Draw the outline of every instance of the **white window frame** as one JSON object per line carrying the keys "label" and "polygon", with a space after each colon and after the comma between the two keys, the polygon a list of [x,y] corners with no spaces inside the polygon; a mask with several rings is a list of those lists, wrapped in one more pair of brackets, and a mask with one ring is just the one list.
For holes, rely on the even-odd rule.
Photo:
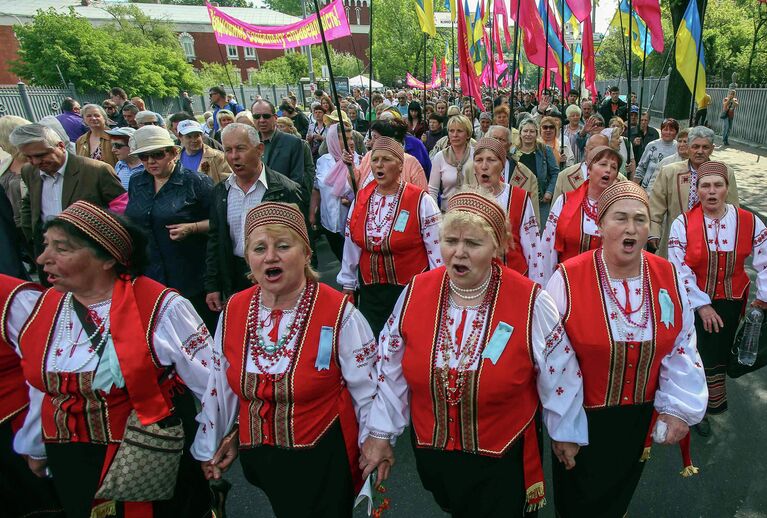
{"label": "white window frame", "polygon": [[239,59],[239,51],[237,46],[231,45],[226,45],[227,57],[230,60],[235,60]]}
{"label": "white window frame", "polygon": [[244,49],[244,56],[246,60],[256,60],[256,48],[252,47],[243,47]]}
{"label": "white window frame", "polygon": [[192,60],[196,59],[196,54],[194,44],[194,38],[190,33],[184,32],[179,34],[178,38],[185,56],[188,60]]}

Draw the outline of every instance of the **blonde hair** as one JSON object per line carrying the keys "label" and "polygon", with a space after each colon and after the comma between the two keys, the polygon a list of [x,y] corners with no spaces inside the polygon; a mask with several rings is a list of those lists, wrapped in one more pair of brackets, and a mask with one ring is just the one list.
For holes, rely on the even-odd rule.
{"label": "blonde hair", "polygon": [[[307,280],[319,281],[319,275],[311,266],[310,259],[312,254],[312,250],[306,244],[302,238],[297,233],[287,226],[278,224],[267,224],[256,228],[264,230],[270,237],[284,236],[287,235],[295,242],[301,245],[307,258],[306,264],[304,266],[304,274]],[[245,258],[247,263],[247,257],[251,233],[245,236],[244,248],[245,252]],[[246,277],[252,282],[256,283],[251,271]]]}
{"label": "blonde hair", "polygon": [[235,117],[235,122],[250,124],[253,124],[254,120],[251,112],[247,110],[241,110]]}
{"label": "blonde hair", "polygon": [[17,147],[10,142],[9,137],[12,131],[17,127],[31,124],[31,122],[21,117],[10,115],[6,115],[1,117],[0,118],[0,147],[15,158],[20,157],[20,152]]}
{"label": "blonde hair", "polygon": [[[456,227],[461,228],[474,227],[480,229],[489,235],[496,249],[495,255],[500,258],[504,256],[507,250],[508,244],[512,243],[510,222],[508,218],[504,218],[504,232],[499,243],[494,230],[488,222],[477,214],[460,210],[453,210],[444,214],[440,225],[439,234],[440,242],[444,238],[445,232]],[[458,192],[472,192],[496,203],[495,197],[491,195],[488,191],[478,187],[464,186]]]}
{"label": "blonde hair", "polygon": [[277,124],[281,123],[288,127],[286,133],[288,133],[301,138],[300,134],[296,128],[292,120],[288,117],[277,117]]}
{"label": "blonde hair", "polygon": [[467,143],[472,136],[473,130],[473,123],[464,115],[459,114],[450,118],[447,123],[447,128],[458,125],[462,127],[466,131],[467,135]]}

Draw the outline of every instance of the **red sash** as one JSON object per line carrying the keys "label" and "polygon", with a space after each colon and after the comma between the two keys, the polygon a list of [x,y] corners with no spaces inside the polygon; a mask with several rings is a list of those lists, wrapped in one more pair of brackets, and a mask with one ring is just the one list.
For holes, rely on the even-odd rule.
{"label": "red sash", "polygon": [[[369,202],[378,183],[371,182],[359,192],[355,203],[355,207],[350,219],[349,228],[352,240],[362,251],[359,264],[359,270],[364,284],[387,284],[406,285],[415,275],[428,269],[429,265],[428,258],[421,234],[420,201],[423,196],[429,196],[423,190],[410,183],[403,183],[398,205],[395,209],[391,230],[379,245],[371,246],[365,237]],[[395,230],[396,223],[407,218],[403,230]],[[438,241],[436,229],[433,240]]]}
{"label": "red sash", "polygon": [[584,252],[598,248],[601,244],[601,237],[589,235],[584,231],[583,224],[584,218],[582,204],[588,193],[589,180],[586,180],[580,187],[568,193],[563,193],[564,200],[562,210],[557,224],[555,238],[555,249],[558,253],[558,258],[561,263]]}
{"label": "red sash", "polygon": [[509,246],[504,257],[504,262],[508,267],[524,276],[528,273],[529,267],[521,247],[520,228],[523,223],[523,219],[529,195],[525,190],[509,185],[510,191],[507,205],[505,209],[509,217],[512,236],[512,241]]}
{"label": "red sash", "polygon": [[732,252],[711,252],[708,246],[704,215],[701,206],[698,204],[685,214],[687,237],[687,247],[685,255],[685,261],[695,273],[698,287],[713,299],[747,299],[750,281],[744,267],[746,258],[752,254],[755,223],[755,215],[737,207],[737,219],[736,242]]}
{"label": "red sash", "polygon": [[[660,365],[663,358],[669,354],[682,327],[682,309],[675,271],[671,263],[655,255],[643,253],[649,272],[652,312],[649,320],[655,331],[653,340],[644,342],[617,342],[613,338],[608,321],[607,307],[596,265],[597,250],[579,256],[560,265],[569,298],[563,322],[578,359],[584,382],[584,408],[595,408],[638,404],[653,401],[658,385]],[[674,324],[668,327],[661,323],[661,311],[658,295],[660,289],[665,289],[671,298],[674,308]]]}

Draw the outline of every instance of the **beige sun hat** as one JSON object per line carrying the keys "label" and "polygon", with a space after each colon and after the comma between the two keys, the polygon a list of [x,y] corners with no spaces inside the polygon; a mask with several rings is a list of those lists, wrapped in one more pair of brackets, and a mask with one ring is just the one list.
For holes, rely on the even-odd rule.
{"label": "beige sun hat", "polygon": [[164,128],[157,126],[145,126],[140,128],[136,131],[131,139],[132,143],[131,148],[132,148],[131,157],[139,154],[172,147],[180,151],[181,147],[175,144],[169,132]]}

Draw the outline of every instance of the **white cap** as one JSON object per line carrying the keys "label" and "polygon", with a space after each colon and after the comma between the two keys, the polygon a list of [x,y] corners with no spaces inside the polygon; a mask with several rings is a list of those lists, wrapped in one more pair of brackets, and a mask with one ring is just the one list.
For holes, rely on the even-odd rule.
{"label": "white cap", "polygon": [[177,133],[181,135],[186,135],[190,133],[196,132],[203,133],[204,131],[202,126],[197,121],[193,120],[183,120],[178,123],[177,128]]}

